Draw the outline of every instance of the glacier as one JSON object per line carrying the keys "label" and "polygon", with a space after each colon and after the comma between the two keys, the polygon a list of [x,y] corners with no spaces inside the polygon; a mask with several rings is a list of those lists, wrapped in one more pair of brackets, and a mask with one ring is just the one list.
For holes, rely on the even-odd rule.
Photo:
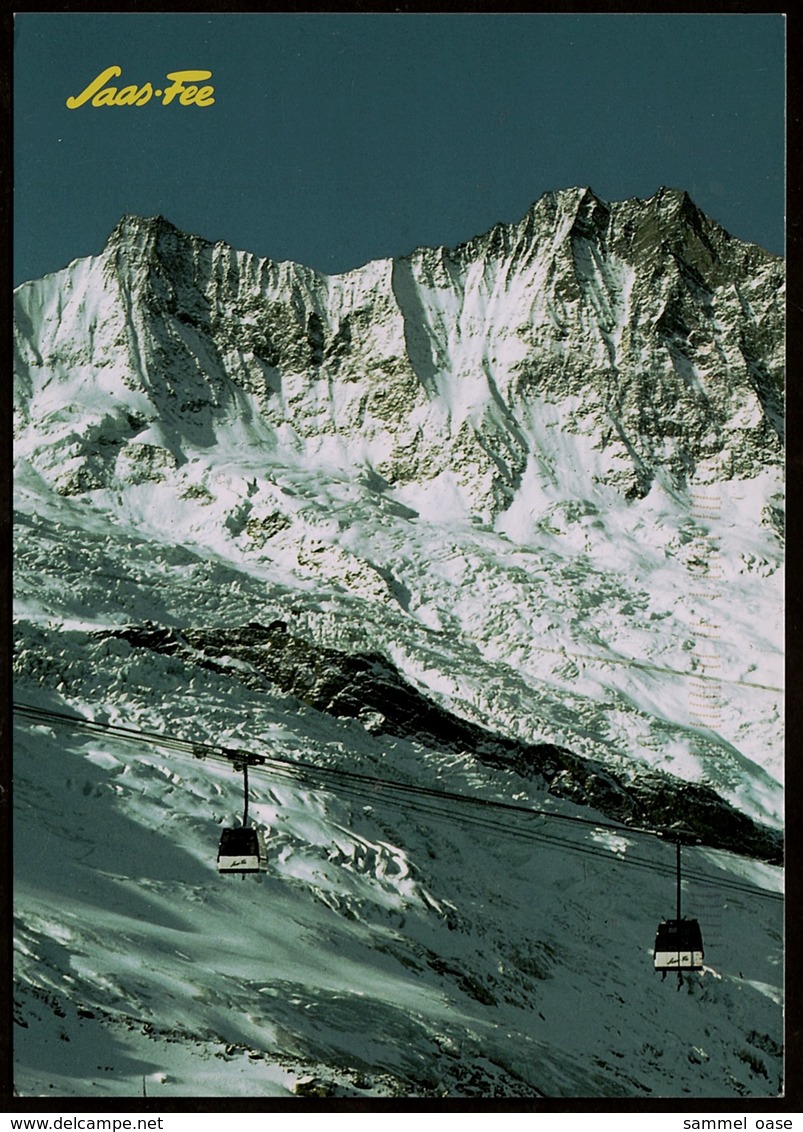
{"label": "glacier", "polygon": [[[545,195],[524,217],[451,249],[423,249],[330,278],[293,263],[274,263],[180,232],[162,218],[123,217],[103,251],[15,291],[15,740],[16,1086],[24,1096],[775,1096],[782,1091],[783,888],[779,854],[783,825],[783,261],[732,238],[675,189],[612,205],[575,188]],[[609,809],[613,789],[651,804],[667,830],[692,818],[692,798],[709,837],[686,849],[685,906],[702,921],[709,967],[677,988],[651,973],[652,933],[675,901],[672,847]],[[312,693],[335,656],[378,657],[455,738],[439,742],[422,726],[392,727],[391,701],[346,714]],[[251,777],[251,813],[270,830],[266,877],[218,878],[213,858],[220,829],[239,812],[237,774],[191,745],[266,753],[282,765]],[[235,645],[247,626],[281,624],[309,662],[288,676]],[[499,756],[513,746],[568,752],[558,774]],[[739,817],[769,851],[736,852],[722,830]]]}

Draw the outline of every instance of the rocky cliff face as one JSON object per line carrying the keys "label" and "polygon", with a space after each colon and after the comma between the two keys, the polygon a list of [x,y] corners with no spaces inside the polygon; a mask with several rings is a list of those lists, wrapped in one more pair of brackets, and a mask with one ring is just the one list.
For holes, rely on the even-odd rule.
{"label": "rocky cliff face", "polygon": [[[509,506],[529,465],[546,478],[561,478],[549,429],[588,439],[584,494],[605,483],[630,497],[646,495],[656,477],[679,486],[750,475],[782,457],[783,265],[777,258],[734,239],[701,213],[684,193],[661,189],[653,198],[607,205],[586,188],[544,195],[517,225],[501,225],[456,249],[421,249],[401,259],[376,261],[345,275],[327,278],[294,263],[274,263],[181,233],[164,219],[123,218],[101,255],[19,289],[20,425],[69,434],[68,455],[49,467],[47,450],[36,451],[35,464],[67,494],[160,477],[185,463],[189,448],[210,446],[221,428],[235,420],[261,442],[369,470],[394,486],[452,476],[469,510],[489,518]],[[78,412],[84,427],[73,436],[69,424]]]}
{"label": "rocky cliff face", "polygon": [[[782,476],[783,263],[759,248],[733,239],[680,192],[661,189],[653,198],[606,204],[585,188],[542,196],[518,224],[502,225],[454,249],[423,249],[330,278],[294,263],[275,263],[180,232],[164,219],[122,218],[99,257],[82,260],[16,291],[15,445],[19,482],[65,501],[83,501],[108,529],[127,529],[171,556],[176,547],[231,566],[256,587],[247,603],[227,597],[214,608],[222,625],[293,615],[292,627],[313,646],[383,654],[420,690],[457,715],[526,743],[547,742],[620,770],[634,760],[696,778],[759,819],[778,820]],[[52,550],[59,560],[76,560],[86,535],[74,530]],[[281,598],[264,605],[267,582]],[[103,550],[118,575],[117,549]],[[178,613],[163,624],[193,624]]]}
{"label": "rocky cliff face", "polygon": [[[545,196],[521,219],[453,249],[424,249],[331,278],[208,243],[157,219],[124,218],[101,253],[16,291],[15,464],[15,1079],[23,1095],[140,1095],[206,1095],[774,1097],[782,1090],[783,685],[782,440],[783,266],[776,258],[731,238],[676,191],[610,205],[578,188]],[[706,971],[685,976],[683,995],[651,970],[656,923],[676,910],[675,850],[654,835],[684,826],[699,843],[684,848],[683,914],[701,921]],[[267,830],[269,873],[237,883],[215,872],[219,829],[240,818],[244,785],[231,757],[242,750],[265,757],[249,777],[249,818]]]}
{"label": "rocky cliff face", "polygon": [[336,717],[358,719],[372,735],[409,739],[425,748],[470,757],[480,764],[512,771],[554,796],[588,807],[618,822],[649,829],[669,838],[680,827],[698,843],[752,856],[777,864],[783,863],[783,840],[779,832],[760,827],[723,801],[710,787],[678,782],[663,774],[629,776],[606,771],[601,765],[575,756],[571,751],[549,744],[524,744],[490,732],[439,707],[406,682],[396,669],[380,654],[343,653],[331,648],[313,647],[288,632],[286,623],[278,620],[268,627],[253,623],[239,628],[173,631],[150,624],[111,632],[110,637],[223,674],[259,693],[274,686],[297,697],[301,703]]}

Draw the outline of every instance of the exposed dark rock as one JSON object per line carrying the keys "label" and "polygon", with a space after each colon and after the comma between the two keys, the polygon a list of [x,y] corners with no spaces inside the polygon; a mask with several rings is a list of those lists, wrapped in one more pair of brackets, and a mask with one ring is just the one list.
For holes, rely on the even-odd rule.
{"label": "exposed dark rock", "polygon": [[594,809],[621,823],[668,833],[681,825],[703,844],[780,863],[784,854],[782,836],[742,814],[707,786],[684,781],[656,771],[641,771],[625,779],[596,761],[580,757],[568,749],[548,743],[525,743],[480,727],[444,709],[411,686],[387,659],[378,653],[352,654],[310,643],[290,633],[285,622],[278,619],[267,626],[254,622],[243,627],[175,630],[148,623],[100,635],[126,639],[131,645],[169,654],[236,679],[257,692],[274,685],[314,708],[341,718],[369,718],[370,731],[406,739],[447,752],[468,752],[485,765],[514,770],[524,777],[541,780],[548,793]]}
{"label": "exposed dark rock", "polygon": [[[367,291],[357,286],[353,300],[332,302],[330,284],[303,265],[273,263],[180,231],[163,218],[123,217],[100,259],[110,302],[108,324],[87,340],[83,328],[71,339],[65,323],[55,341],[39,337],[21,300],[18,305],[20,358],[102,369],[114,362],[122,386],[147,397],[151,416],[171,428],[170,455],[180,467],[182,447],[214,444],[214,425],[242,409],[242,392],[255,396],[256,411],[269,428],[291,427],[304,446],[326,433],[371,452],[371,464],[390,483],[426,480],[448,468],[462,470],[473,507],[499,512],[507,506],[529,456],[519,434],[536,397],[556,404],[582,393],[595,432],[619,434],[599,476],[628,498],[642,497],[663,470],[681,487],[697,472],[710,480],[755,476],[762,466],[783,462],[784,261],[732,237],[676,189],[660,189],[652,198],[607,204],[586,187],[545,194],[518,223],[499,225],[454,249],[423,248],[391,262]],[[90,429],[77,438],[74,459],[87,467],[50,469],[47,451],[36,453],[36,466],[70,495],[158,477],[171,467],[170,459],[145,468],[142,459],[117,462]],[[505,319],[485,319],[470,363],[487,381],[484,410],[469,421],[455,421],[438,407],[442,382],[461,381],[469,360],[452,356],[452,343],[467,311],[498,309],[482,297],[502,279],[509,297]],[[19,425],[29,427],[30,375],[22,361],[17,367]],[[118,397],[108,405],[121,430],[134,407]],[[426,297],[434,289],[450,297],[436,319]],[[486,356],[487,341],[498,343],[492,363]],[[567,418],[565,432],[579,427]]]}

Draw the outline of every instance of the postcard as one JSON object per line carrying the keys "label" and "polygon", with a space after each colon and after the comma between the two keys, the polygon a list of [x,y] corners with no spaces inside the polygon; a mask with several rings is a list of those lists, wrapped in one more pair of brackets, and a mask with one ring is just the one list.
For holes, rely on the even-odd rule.
{"label": "postcard", "polygon": [[785,18],[779,13],[21,12],[14,20],[14,965],[13,1088],[31,1106],[155,1108],[380,1104],[571,1106],[786,1104],[784,1064],[784,180]]}

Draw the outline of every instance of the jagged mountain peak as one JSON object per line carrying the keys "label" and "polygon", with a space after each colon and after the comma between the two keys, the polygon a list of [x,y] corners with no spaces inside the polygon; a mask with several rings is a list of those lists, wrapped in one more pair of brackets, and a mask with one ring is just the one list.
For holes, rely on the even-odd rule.
{"label": "jagged mountain peak", "polygon": [[[589,213],[595,207],[607,210],[610,206],[597,197],[589,186],[547,191],[533,203],[521,219],[511,223],[499,221],[486,231],[452,248],[440,246],[435,249],[420,247],[400,258],[408,259],[426,251],[435,250],[446,253],[485,244],[498,230],[514,230],[528,226],[529,217],[536,217],[542,230],[545,221],[555,223],[562,217],[573,217],[580,212]],[[115,251],[125,244],[133,251],[140,250],[158,251],[167,242],[177,242],[193,248],[224,248],[233,252],[238,251],[223,241],[215,241],[180,228],[161,214],[146,216],[126,213],[117,223],[107,239],[105,249]]]}
{"label": "jagged mountain peak", "polygon": [[[777,860],[782,822],[782,558],[776,530],[782,499],[783,270],[780,261],[725,235],[676,189],[610,205],[581,187],[543,196],[517,225],[500,225],[458,249],[425,249],[330,278],[185,234],[161,217],[123,217],[103,253],[16,291],[15,428],[15,699],[22,701],[16,744],[17,1057],[20,1091],[113,1092],[184,1095],[231,1092],[239,1062],[252,1094],[385,1090],[407,1095],[683,1095],[773,1096],[782,1064],[780,887]],[[652,972],[654,926],[675,907],[674,853],[653,836],[679,819],[709,840],[684,850],[684,912],[702,921],[708,970],[688,976],[682,996]],[[245,783],[231,757],[247,750],[269,759],[249,780],[251,818],[268,829],[270,872],[262,887],[215,876],[219,831],[241,812]],[[40,869],[42,836],[53,845],[51,874]],[[304,1081],[319,1066],[331,1084]],[[594,1025],[576,1027],[578,1002]]]}
{"label": "jagged mountain peak", "polygon": [[701,210],[685,190],[662,186],[651,197],[609,202],[597,195],[589,185],[570,188],[548,191],[536,200],[518,222],[498,222],[485,232],[453,248],[419,249],[404,258],[434,261],[438,259],[465,265],[477,259],[510,260],[515,268],[544,259],[560,261],[561,257],[572,257],[575,243],[595,248],[594,254],[653,274],[677,267],[694,275],[705,286],[719,286],[735,272],[757,272],[771,267],[780,272],[782,259],[753,244],[733,239],[728,231]]}
{"label": "jagged mountain peak", "polygon": [[[489,245],[501,246],[514,245],[520,236],[537,241],[551,237],[603,237],[613,227],[623,228],[626,234],[632,233],[634,222],[638,228],[659,225],[661,239],[675,234],[675,243],[682,242],[686,229],[731,241],[729,233],[703,212],[684,189],[662,186],[650,198],[631,198],[617,202],[605,202],[589,185],[545,191],[527,210],[520,220],[512,222],[499,221],[486,231],[453,247],[417,248],[400,258],[409,260],[432,251],[447,256],[488,250]],[[106,249],[115,251],[125,244],[132,251],[157,251],[165,246],[182,245],[195,251],[216,248],[242,255],[251,253],[237,252],[224,241],[216,241],[182,230],[162,215],[146,216],[127,214],[120,219],[107,240]],[[644,235],[636,242],[635,255],[644,250]],[[769,253],[763,253],[769,258],[778,259]]]}
{"label": "jagged mountain peak", "polygon": [[170,272],[181,269],[181,261],[186,258],[196,258],[214,246],[211,242],[200,236],[185,232],[161,215],[146,217],[128,213],[122,217],[108,237],[101,256],[107,271],[128,275],[141,273],[144,267]]}
{"label": "jagged mountain peak", "polygon": [[653,197],[648,198],[648,203],[654,202],[655,207],[673,210],[692,208],[698,210],[689,194],[685,189],[661,185]]}
{"label": "jagged mountain peak", "polygon": [[[182,464],[183,451],[245,411],[259,423],[260,443],[274,446],[284,430],[309,454],[325,451],[342,466],[365,463],[391,486],[451,479],[467,510],[489,518],[510,509],[531,460],[548,461],[553,439],[543,431],[543,405],[561,405],[583,393],[586,407],[563,412],[562,435],[596,437],[592,452],[583,458],[587,495],[604,483],[633,498],[647,494],[657,477],[670,485],[749,474],[781,459],[783,334],[782,263],[728,236],[678,189],[660,189],[652,198],[606,204],[587,186],[545,193],[518,224],[497,226],[456,249],[423,249],[396,260],[379,260],[341,276],[326,277],[299,264],[275,262],[182,232],[163,217],[123,217],[100,258],[101,278],[87,265],[18,291],[21,357],[82,357],[85,394],[75,397],[73,365],[60,385],[75,409],[86,395],[96,413],[97,393],[113,366],[133,405],[109,391],[108,416],[137,415],[173,423],[168,452]],[[107,471],[77,483],[116,483],[107,454],[98,462]],[[25,331],[27,312],[44,304],[53,314]],[[19,381],[29,388],[32,373],[25,362]],[[26,395],[24,413],[37,408]]]}
{"label": "jagged mountain peak", "polygon": [[132,213],[127,213],[122,216],[111,233],[109,239],[115,241],[129,238],[133,235],[143,232],[157,232],[161,230],[169,230],[177,233],[180,229],[160,213],[148,216]]}
{"label": "jagged mountain peak", "polygon": [[105,251],[116,250],[121,247],[131,250],[154,250],[164,240],[210,244],[200,236],[184,232],[161,214],[146,217],[135,214],[125,214],[117,223],[106,241]]}

